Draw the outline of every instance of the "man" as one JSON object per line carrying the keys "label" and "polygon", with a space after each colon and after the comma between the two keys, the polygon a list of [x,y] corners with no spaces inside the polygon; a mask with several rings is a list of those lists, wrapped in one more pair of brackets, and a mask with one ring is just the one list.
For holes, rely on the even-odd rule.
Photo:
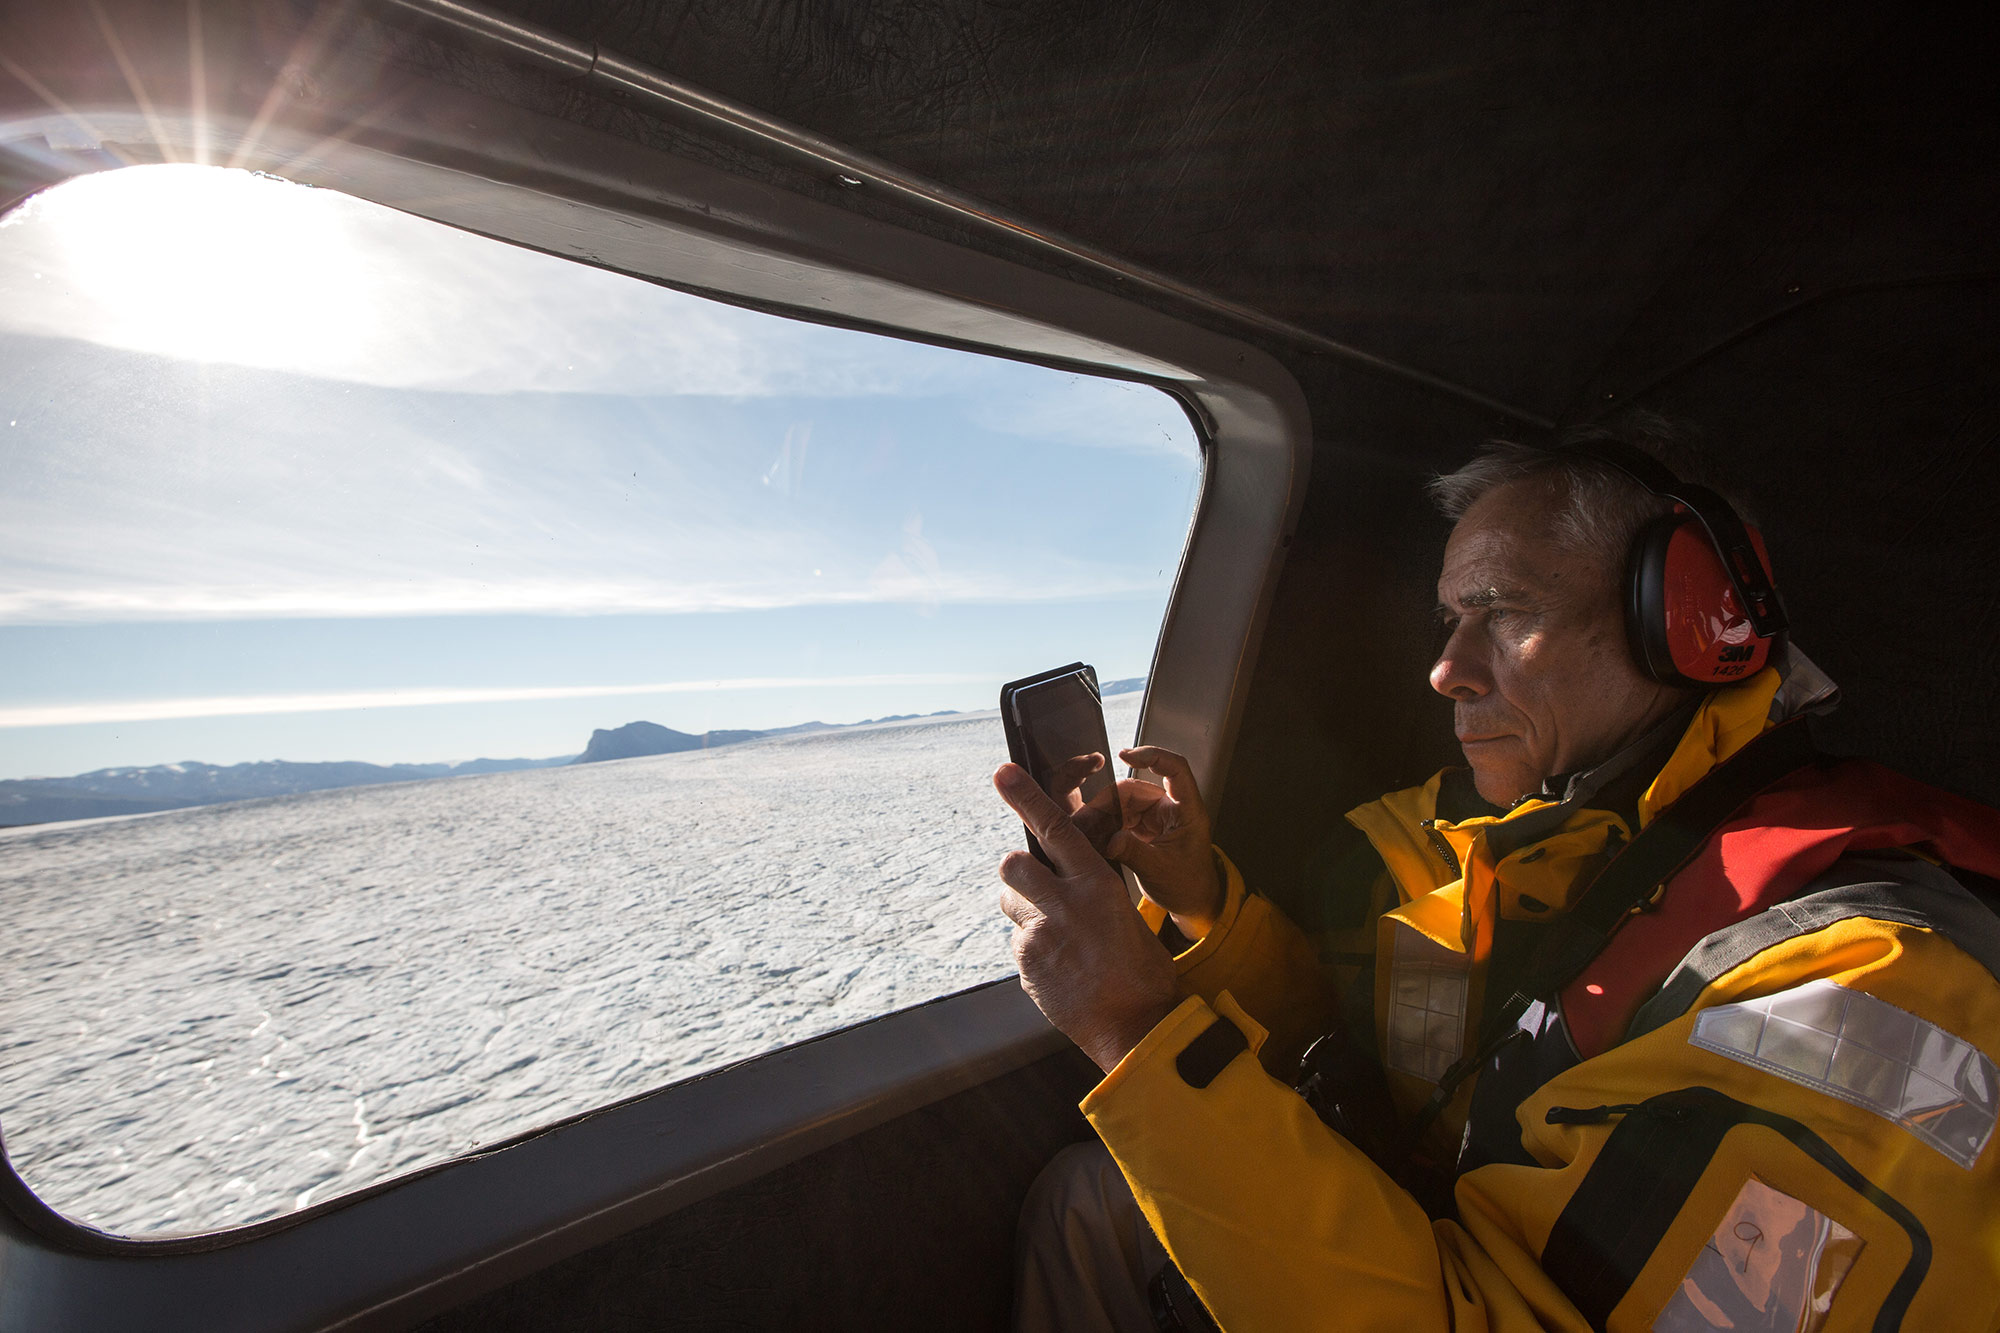
{"label": "man", "polygon": [[[1587,449],[1652,442],[1639,438],[1575,437],[1559,452],[1498,445],[1432,487],[1454,525],[1437,590],[1446,640],[1430,684],[1451,702],[1467,765],[1350,813],[1354,842],[1313,885],[1252,892],[1209,841],[1207,818],[1184,760],[1152,746],[1122,756],[1165,781],[1121,783],[1128,823],[1110,850],[1139,874],[1148,902],[1135,914],[1117,875],[1019,768],[1002,767],[995,785],[1052,856],[1055,872],[1017,852],[1000,867],[1023,988],[1107,1075],[1082,1106],[1110,1156],[1071,1149],[1039,1181],[1027,1213],[1017,1315],[1024,1328],[1198,1327],[1208,1311],[1224,1329],[2000,1328],[2000,1087],[2000,921],[1963,885],[2000,873],[2000,815],[1866,763],[1781,758],[1802,732],[1781,725],[1831,701],[1831,683],[1781,644],[1765,669],[1722,688],[1688,689],[1650,676],[1627,645],[1624,579],[1633,542],[1672,504]],[[1309,1060],[1308,1097],[1294,1090],[1300,1050],[1323,1033]],[[1323,959],[1374,957],[1344,978]]]}

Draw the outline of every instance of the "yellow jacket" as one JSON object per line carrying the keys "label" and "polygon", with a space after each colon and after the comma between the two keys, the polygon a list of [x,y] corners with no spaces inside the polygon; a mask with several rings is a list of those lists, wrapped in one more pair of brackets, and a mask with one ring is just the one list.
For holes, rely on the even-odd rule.
{"label": "yellow jacket", "polygon": [[[1178,958],[1186,998],[1082,1103],[1170,1254],[1227,1333],[1322,1329],[2000,1329],[2000,1151],[1990,1147],[2000,1099],[2000,954],[1998,921],[1947,877],[1915,861],[1910,888],[1834,904],[1785,904],[1734,937],[1703,942],[1712,969],[1684,1011],[1554,1076],[1519,1103],[1520,1160],[1477,1166],[1456,1178],[1454,1217],[1435,1220],[1282,1081],[1299,1049],[1332,1021],[1331,987],[1312,942],[1227,866],[1227,905],[1215,930]],[[1437,779],[1350,814],[1382,856],[1401,900],[1377,925],[1377,1034],[1398,1104],[1406,1111],[1429,1096],[1439,1064],[1476,1029],[1479,973],[1493,918],[1531,899],[1556,911],[1599,860],[1619,815],[1584,809],[1539,841],[1495,858],[1491,830],[1547,806],[1532,800],[1500,817],[1434,824]],[[1708,698],[1639,805],[1640,826],[1765,728],[1779,684],[1770,671]],[[1408,1000],[1411,958],[1439,986],[1461,977],[1456,1032],[1444,1004],[1434,1006],[1430,1051],[1395,1044],[1396,985]],[[1267,1062],[1229,1057],[1244,1044],[1216,1023],[1226,1019]],[[1463,1092],[1443,1120],[1447,1134],[1463,1125]]]}

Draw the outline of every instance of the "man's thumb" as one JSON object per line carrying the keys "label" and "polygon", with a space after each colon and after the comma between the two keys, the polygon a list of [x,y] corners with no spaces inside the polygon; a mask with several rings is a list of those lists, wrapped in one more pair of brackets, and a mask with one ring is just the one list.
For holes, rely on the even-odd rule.
{"label": "man's thumb", "polygon": [[1112,858],[1129,866],[1143,879],[1157,876],[1167,869],[1168,856],[1159,849],[1128,831],[1121,831],[1111,841],[1107,849]]}

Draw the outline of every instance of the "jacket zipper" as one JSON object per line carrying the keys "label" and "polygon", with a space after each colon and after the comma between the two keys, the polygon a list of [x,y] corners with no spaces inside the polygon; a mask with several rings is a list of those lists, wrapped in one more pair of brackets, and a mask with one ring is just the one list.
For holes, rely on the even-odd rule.
{"label": "jacket zipper", "polygon": [[1432,848],[1443,862],[1454,879],[1462,877],[1463,872],[1456,854],[1447,840],[1435,827],[1437,821],[1433,819],[1423,819],[1420,824]]}

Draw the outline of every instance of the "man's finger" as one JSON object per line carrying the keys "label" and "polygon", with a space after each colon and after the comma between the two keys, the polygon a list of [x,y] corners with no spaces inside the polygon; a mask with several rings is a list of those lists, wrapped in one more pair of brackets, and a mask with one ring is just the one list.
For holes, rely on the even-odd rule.
{"label": "man's finger", "polygon": [[[1079,875],[1104,862],[1072,822],[1067,811],[1058,806],[1021,766],[1009,763],[996,770],[993,781],[997,791],[1020,818],[1048,854],[1058,871],[1065,875]],[[1003,878],[1008,863],[1003,861]]]}
{"label": "man's finger", "polygon": [[1017,851],[1004,856],[999,868],[1000,879],[1005,886],[1031,903],[1044,903],[1060,897],[1063,891],[1062,883],[1053,872],[1028,853]]}
{"label": "man's finger", "polygon": [[1059,822],[1066,820],[1068,812],[1057,804],[1021,766],[1008,762],[1000,766],[993,775],[993,784],[1002,798],[1036,837],[1042,839],[1045,829],[1052,829]]}
{"label": "man's finger", "polygon": [[1060,797],[1066,796],[1086,779],[1103,768],[1106,762],[1104,756],[1094,753],[1074,756],[1058,767],[1050,776],[1049,787],[1051,794]]}
{"label": "man's finger", "polygon": [[1027,898],[1010,887],[1003,886],[1000,892],[999,901],[1001,911],[1016,927],[1025,927],[1043,918],[1044,914]]}
{"label": "man's finger", "polygon": [[1135,768],[1145,768],[1161,775],[1168,794],[1177,802],[1188,806],[1192,815],[1205,818],[1205,810],[1191,766],[1182,755],[1159,746],[1140,746],[1120,751],[1120,758]]}

